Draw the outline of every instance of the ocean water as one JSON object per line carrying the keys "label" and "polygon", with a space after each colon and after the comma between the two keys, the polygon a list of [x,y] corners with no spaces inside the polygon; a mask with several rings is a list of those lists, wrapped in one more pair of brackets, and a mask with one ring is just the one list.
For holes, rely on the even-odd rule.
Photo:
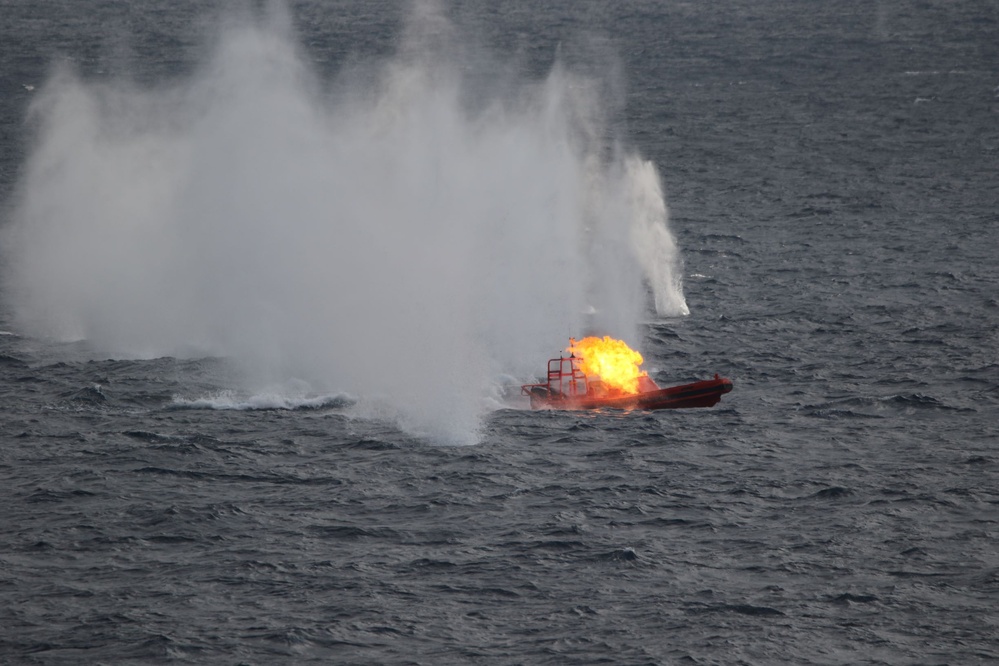
{"label": "ocean water", "polygon": [[[973,664],[999,661],[999,183],[999,7],[990,2],[603,2],[506,3],[306,2],[261,6],[145,2],[4,3],[0,12],[0,179],[3,271],[0,331],[0,662],[16,664],[276,663]],[[543,371],[546,359],[588,325],[627,337],[662,386],[722,374],[736,387],[713,409],[620,413],[531,411],[504,390]]]}

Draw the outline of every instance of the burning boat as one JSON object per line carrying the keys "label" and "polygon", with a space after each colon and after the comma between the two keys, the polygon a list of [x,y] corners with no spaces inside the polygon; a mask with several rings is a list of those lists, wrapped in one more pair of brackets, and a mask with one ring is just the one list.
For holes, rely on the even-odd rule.
{"label": "burning boat", "polygon": [[643,361],[641,354],[633,350],[624,342],[605,336],[604,338],[588,337],[580,341],[570,338],[570,346],[565,350],[570,355],[548,360],[547,381],[542,383],[526,384],[521,387],[522,394],[529,396],[532,409],[564,409],[571,410],[609,408],[624,409],[662,409],[710,407],[718,403],[722,395],[731,391],[733,387],[731,380],[715,374],[713,379],[665,388],[661,388],[639,367]]}

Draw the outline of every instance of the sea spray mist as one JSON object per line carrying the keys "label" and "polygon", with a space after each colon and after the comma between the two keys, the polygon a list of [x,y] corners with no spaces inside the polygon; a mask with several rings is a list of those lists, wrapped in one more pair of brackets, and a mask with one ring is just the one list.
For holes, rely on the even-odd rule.
{"label": "sea spray mist", "polygon": [[36,137],[3,239],[7,292],[21,329],[32,335],[84,340],[108,357],[221,355],[241,369],[246,391],[284,385],[357,395],[360,413],[391,417],[409,431],[439,442],[475,443],[494,377],[526,377],[584,325],[634,342],[650,288],[660,315],[685,314],[678,258],[656,169],[615,138],[603,122],[601,95],[611,88],[557,60],[546,78],[536,80],[513,73],[490,85],[493,69],[477,71],[469,54],[486,50],[463,41],[436,4],[417,3],[393,56],[357,74],[323,80],[300,51],[288,16],[281,11],[226,22],[207,61],[186,79],[143,89],[125,81],[89,82],[66,67],[57,68],[31,108]]}

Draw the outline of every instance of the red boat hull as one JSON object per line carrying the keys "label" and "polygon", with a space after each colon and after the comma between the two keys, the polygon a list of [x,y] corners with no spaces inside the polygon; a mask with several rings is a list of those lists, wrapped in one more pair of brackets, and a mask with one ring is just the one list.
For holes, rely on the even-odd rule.
{"label": "red boat hull", "polygon": [[566,395],[553,391],[545,385],[536,385],[524,386],[528,390],[532,409],[551,409],[574,410],[597,409],[639,409],[646,410],[711,407],[718,403],[723,395],[731,391],[733,387],[732,380],[716,375],[714,379],[634,394],[611,396],[598,396],[590,394]]}

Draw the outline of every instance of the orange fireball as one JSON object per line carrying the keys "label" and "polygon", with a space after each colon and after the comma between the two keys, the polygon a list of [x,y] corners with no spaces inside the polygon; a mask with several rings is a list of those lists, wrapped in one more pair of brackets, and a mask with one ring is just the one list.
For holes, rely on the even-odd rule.
{"label": "orange fireball", "polygon": [[581,359],[579,369],[591,380],[599,379],[606,388],[618,390],[628,394],[639,394],[640,378],[647,377],[647,373],[638,369],[643,362],[643,357],[639,352],[632,350],[624,341],[605,336],[603,338],[595,337],[587,337],[578,341],[570,338],[570,345],[567,351]]}

